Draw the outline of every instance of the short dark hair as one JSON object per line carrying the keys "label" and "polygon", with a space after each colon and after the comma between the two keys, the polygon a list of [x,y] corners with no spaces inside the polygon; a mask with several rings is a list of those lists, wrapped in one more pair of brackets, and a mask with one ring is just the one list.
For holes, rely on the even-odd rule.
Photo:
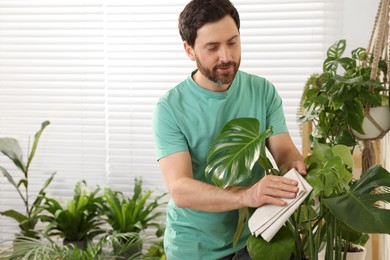
{"label": "short dark hair", "polygon": [[239,31],[240,28],[240,20],[238,12],[231,2],[228,0],[193,0],[188,3],[180,14],[179,19],[179,32],[181,37],[183,41],[185,41],[192,47],[194,46],[197,35],[197,30],[207,23],[219,21],[227,15],[230,15],[233,19]]}

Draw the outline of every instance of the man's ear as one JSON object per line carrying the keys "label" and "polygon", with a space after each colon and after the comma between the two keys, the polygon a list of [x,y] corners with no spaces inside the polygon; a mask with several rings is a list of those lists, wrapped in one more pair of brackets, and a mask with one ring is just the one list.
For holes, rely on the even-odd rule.
{"label": "man's ear", "polygon": [[187,55],[192,61],[195,61],[195,54],[193,48],[189,45],[187,41],[184,41],[184,48]]}

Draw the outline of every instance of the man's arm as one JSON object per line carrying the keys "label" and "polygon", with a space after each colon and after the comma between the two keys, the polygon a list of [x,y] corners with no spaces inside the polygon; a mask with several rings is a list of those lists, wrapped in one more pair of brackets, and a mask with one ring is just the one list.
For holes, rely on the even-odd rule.
{"label": "man's arm", "polygon": [[302,175],[306,175],[306,166],[303,158],[301,154],[297,149],[288,133],[281,133],[272,136],[267,139],[267,146],[275,161],[281,173],[284,174],[290,169],[294,168]]}
{"label": "man's arm", "polygon": [[166,156],[158,161],[166,184],[173,200],[178,207],[189,208],[205,211],[216,212],[228,211],[245,207],[258,207],[265,204],[285,205],[285,202],[279,198],[295,198],[297,190],[297,182],[292,180],[278,176],[266,176],[254,185],[245,187],[229,187],[224,189],[193,179],[191,160],[190,155],[188,151],[183,151]]}

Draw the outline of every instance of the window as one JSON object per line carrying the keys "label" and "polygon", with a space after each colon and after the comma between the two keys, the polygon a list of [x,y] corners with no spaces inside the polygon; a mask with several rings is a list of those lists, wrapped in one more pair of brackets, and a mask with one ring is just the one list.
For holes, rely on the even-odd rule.
{"label": "window", "polygon": [[[151,117],[155,102],[165,92],[187,77],[196,66],[185,55],[177,28],[177,18],[187,1],[179,0],[156,1],[100,0],[57,1],[41,0],[30,1],[10,0],[0,2],[0,136],[14,136],[20,141],[25,157],[29,146],[43,121],[50,120],[51,124],[44,132],[31,167],[31,193],[35,194],[52,172],[57,172],[56,177],[48,189],[48,194],[65,202],[73,193],[73,187],[77,181],[84,179],[90,187],[107,184],[128,194],[132,192],[134,176],[142,176],[145,188],[166,190],[155,159],[151,127]],[[240,69],[268,78],[277,88],[284,101],[284,108],[289,129],[296,145],[300,148],[300,131],[295,119],[303,84],[311,72],[319,71],[327,46],[337,38],[339,33],[334,25],[339,22],[337,13],[341,4],[335,0],[233,0],[241,16],[242,65]],[[19,210],[23,209],[17,194],[5,178],[0,178],[0,211],[12,208]],[[18,231],[16,222],[8,218],[0,217],[0,242],[10,238]],[[5,157],[1,155],[0,163],[17,175],[16,171]]]}

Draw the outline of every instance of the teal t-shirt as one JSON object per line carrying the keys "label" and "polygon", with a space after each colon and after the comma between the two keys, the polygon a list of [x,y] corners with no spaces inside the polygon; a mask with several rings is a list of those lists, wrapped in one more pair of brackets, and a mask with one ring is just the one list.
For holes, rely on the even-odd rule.
{"label": "teal t-shirt", "polygon": [[[273,85],[265,79],[238,70],[235,78],[227,91],[223,92],[215,92],[204,89],[195,83],[191,76],[161,97],[157,103],[153,120],[153,130],[156,148],[157,159],[181,151],[189,151],[191,156],[193,173],[195,179],[207,182],[204,171],[206,167],[206,161],[208,150],[212,141],[222,129],[225,123],[235,118],[246,117],[258,118],[262,132],[272,124],[274,134],[282,133],[287,131],[281,100]],[[169,260],[194,259],[217,259],[228,255],[244,247],[250,233],[248,227],[244,231],[243,235],[237,246],[233,247],[232,243],[238,220],[238,210],[223,212],[207,212],[185,208],[178,208],[172,200],[167,205],[166,228],[164,239],[165,252]],[[256,165],[252,178],[243,182],[241,185],[249,185],[254,183],[264,176],[264,171]]]}

